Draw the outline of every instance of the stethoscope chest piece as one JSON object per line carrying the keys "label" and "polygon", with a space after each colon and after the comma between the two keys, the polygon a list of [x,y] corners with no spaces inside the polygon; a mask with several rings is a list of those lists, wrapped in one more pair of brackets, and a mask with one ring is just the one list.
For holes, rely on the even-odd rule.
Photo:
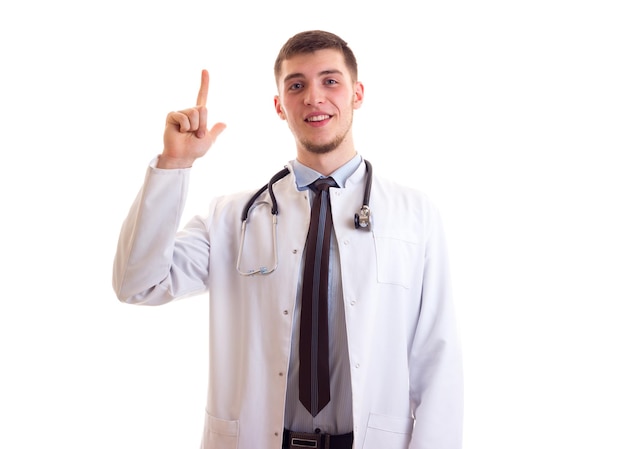
{"label": "stethoscope chest piece", "polygon": [[369,207],[369,204],[371,189],[373,173],[372,167],[370,161],[364,160],[366,166],[367,176],[366,180],[366,184],[364,192],[363,204],[359,212],[355,214],[354,221],[355,229],[359,229],[369,231],[371,230],[371,211]]}
{"label": "stethoscope chest piece", "polygon": [[368,205],[363,205],[358,213],[355,214],[354,219],[355,229],[370,230],[370,216],[371,212]]}

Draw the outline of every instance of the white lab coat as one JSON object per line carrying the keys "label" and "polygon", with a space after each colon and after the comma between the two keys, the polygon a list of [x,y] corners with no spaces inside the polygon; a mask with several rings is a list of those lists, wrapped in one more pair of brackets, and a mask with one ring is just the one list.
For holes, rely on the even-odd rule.
{"label": "white lab coat", "polygon": [[[307,192],[297,191],[292,172],[273,186],[279,205],[277,237],[278,267],[269,275],[241,276],[236,269],[242,210],[252,191],[214,199],[207,216],[194,218],[177,234],[188,185],[189,170],[160,170],[149,167],[144,184],[122,228],[114,265],[113,282],[118,299],[127,303],[158,305],[183,296],[209,291],[210,299],[209,334],[209,384],[202,449],[280,449],[282,441],[286,389],[295,303],[310,212]],[[366,170],[363,163],[342,189],[332,189],[331,199],[334,227],[339,247],[352,385],[354,436],[354,449],[460,449],[462,437],[462,367],[449,282],[447,254],[438,212],[422,194],[374,176],[370,202],[372,213],[372,232],[354,229],[354,213],[361,208]],[[272,257],[270,209],[262,204],[251,212],[241,268],[270,264]],[[270,201],[266,191],[258,201]]]}

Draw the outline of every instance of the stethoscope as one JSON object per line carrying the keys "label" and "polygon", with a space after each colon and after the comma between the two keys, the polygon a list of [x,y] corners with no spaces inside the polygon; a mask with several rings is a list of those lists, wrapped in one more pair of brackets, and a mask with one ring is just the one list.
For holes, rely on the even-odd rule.
{"label": "stethoscope", "polygon": [[[240,242],[236,266],[237,271],[242,275],[247,276],[257,274],[268,274],[272,272],[276,269],[278,264],[277,243],[277,226],[278,204],[273,189],[275,183],[286,176],[289,172],[289,168],[284,168],[273,176],[267,184],[262,186],[250,199],[246,204],[243,209],[241,217],[242,224]],[[259,197],[267,189],[271,199],[273,263],[271,267],[262,266],[258,268],[245,271],[241,271],[241,261],[244,245],[249,214],[255,203]],[[354,217],[354,221],[355,229],[359,229],[369,231],[371,228],[371,211],[369,207],[373,171],[369,161],[364,160],[367,174],[363,200],[363,204],[358,212]]]}

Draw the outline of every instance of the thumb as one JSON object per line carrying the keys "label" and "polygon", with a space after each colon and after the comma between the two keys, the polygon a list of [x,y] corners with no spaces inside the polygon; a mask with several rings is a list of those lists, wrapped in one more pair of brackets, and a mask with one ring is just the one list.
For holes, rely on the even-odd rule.
{"label": "thumb", "polygon": [[226,124],[221,122],[219,122],[214,125],[213,126],[209,132],[209,136],[211,137],[213,143],[214,142],[215,142],[217,138],[226,128]]}

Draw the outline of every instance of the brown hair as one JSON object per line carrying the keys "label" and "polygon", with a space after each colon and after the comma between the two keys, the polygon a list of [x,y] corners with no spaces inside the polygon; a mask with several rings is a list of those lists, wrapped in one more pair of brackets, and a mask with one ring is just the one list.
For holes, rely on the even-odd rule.
{"label": "brown hair", "polygon": [[339,51],[343,54],[345,62],[354,81],[358,81],[358,75],[357,62],[353,52],[345,41],[338,36],[329,32],[318,30],[311,30],[298,33],[287,40],[279,52],[274,65],[274,72],[277,82],[281,71],[282,62],[287,59],[300,54],[312,53],[318,50],[329,49],[334,49]]}

